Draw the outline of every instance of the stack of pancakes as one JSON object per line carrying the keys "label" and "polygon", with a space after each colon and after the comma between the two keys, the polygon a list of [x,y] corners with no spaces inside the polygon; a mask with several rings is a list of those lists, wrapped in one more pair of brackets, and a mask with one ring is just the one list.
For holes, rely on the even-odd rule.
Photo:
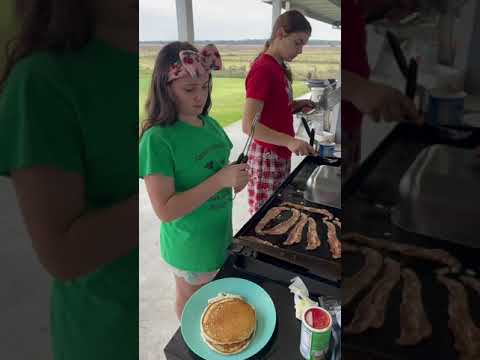
{"label": "stack of pancakes", "polygon": [[208,304],[203,313],[200,325],[202,338],[211,349],[224,355],[231,355],[236,354],[246,349],[253,338],[256,328],[256,313],[254,308],[237,295],[227,294],[220,294],[216,297],[209,300]]}

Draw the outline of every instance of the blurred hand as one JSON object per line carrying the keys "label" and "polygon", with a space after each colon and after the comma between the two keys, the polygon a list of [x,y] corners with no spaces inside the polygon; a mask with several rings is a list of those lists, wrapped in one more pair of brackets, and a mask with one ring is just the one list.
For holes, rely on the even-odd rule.
{"label": "blurred hand", "polygon": [[302,140],[294,138],[292,138],[287,145],[287,147],[291,152],[296,154],[297,155],[315,155],[316,153],[313,147],[308,143]]}
{"label": "blurred hand", "polygon": [[248,179],[247,164],[232,164],[223,168],[217,172],[216,176],[218,176],[220,183],[223,187],[228,187],[236,189],[243,189],[247,183]]}
{"label": "blurred hand", "polygon": [[238,186],[234,187],[234,193],[236,194],[242,191],[246,186],[248,182],[248,177],[247,180],[245,183]]}
{"label": "blurred hand", "polygon": [[294,101],[294,105],[293,106],[294,110],[293,111],[294,113],[301,112],[306,113],[314,109],[315,107],[315,103],[312,101],[308,99],[303,99],[305,100],[298,100]]}
{"label": "blurred hand", "polygon": [[369,81],[365,81],[363,87],[355,96],[352,102],[362,113],[370,115],[375,122],[382,120],[388,122],[394,121],[399,122],[403,121],[421,124],[424,122],[423,118],[417,110],[413,101],[396,89],[385,85]]}

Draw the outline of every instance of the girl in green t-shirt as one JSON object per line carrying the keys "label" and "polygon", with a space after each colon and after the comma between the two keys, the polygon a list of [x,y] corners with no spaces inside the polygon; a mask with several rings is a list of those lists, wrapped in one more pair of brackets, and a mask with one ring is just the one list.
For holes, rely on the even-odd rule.
{"label": "girl in green t-shirt", "polygon": [[220,56],[214,45],[208,45],[200,51],[187,42],[173,42],[163,47],[156,58],[149,95],[146,104],[147,117],[143,124],[139,153],[140,159],[139,163],[140,175],[144,180],[154,211],[162,223],[160,233],[162,258],[173,271],[176,285],[176,314],[180,318],[185,302],[199,287],[212,280],[225,260],[228,247],[232,239],[232,187],[237,193],[247,185],[248,177],[245,164],[229,165],[228,161],[232,144],[223,130],[215,120],[208,116],[211,100],[212,77],[209,70],[218,70],[221,66]]}
{"label": "girl in green t-shirt", "polygon": [[[74,0],[68,1],[16,0],[19,24],[15,39],[10,45],[5,66],[0,73],[0,176],[8,176],[12,181],[20,208],[39,262],[52,278],[50,324],[53,358],[57,360],[73,360],[138,359],[138,138],[138,1],[114,1]],[[31,322],[25,326],[36,326]]]}

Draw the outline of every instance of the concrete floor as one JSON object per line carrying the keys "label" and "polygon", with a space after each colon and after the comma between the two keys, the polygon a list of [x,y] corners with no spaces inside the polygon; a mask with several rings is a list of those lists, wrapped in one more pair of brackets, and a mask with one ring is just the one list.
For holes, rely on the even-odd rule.
{"label": "concrete floor", "polygon": [[[139,181],[140,239],[140,264],[139,274],[140,282],[139,286],[140,296],[139,310],[140,318],[140,327],[139,331],[140,343],[140,360],[160,360],[165,359],[163,349],[179,326],[174,310],[174,300],[175,296],[173,276],[161,261],[159,245],[159,223],[151,208],[143,181]],[[249,218],[247,192],[243,191],[235,197],[233,209],[233,229],[235,234]],[[231,155],[231,161],[236,160],[247,138],[241,131],[241,121],[224,128],[234,145]],[[292,170],[296,167],[302,159],[301,157],[292,157]]]}

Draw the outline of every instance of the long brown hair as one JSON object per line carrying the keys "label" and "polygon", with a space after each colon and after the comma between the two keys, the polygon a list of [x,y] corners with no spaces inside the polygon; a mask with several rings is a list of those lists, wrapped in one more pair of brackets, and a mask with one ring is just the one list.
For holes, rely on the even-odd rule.
{"label": "long brown hair", "polygon": [[36,51],[59,51],[80,49],[92,38],[94,27],[94,17],[89,2],[85,0],[16,0],[16,11],[20,26],[18,33],[6,45],[6,62],[4,70],[0,77],[0,92],[6,80],[16,63]]}
{"label": "long brown hair", "polygon": [[[254,62],[264,53],[265,53],[273,42],[279,29],[283,29],[287,35],[288,34],[298,32],[304,32],[310,35],[312,30],[311,26],[307,19],[300,11],[296,10],[290,10],[285,12],[278,17],[275,22],[269,39],[265,42],[264,47],[262,51],[257,57]],[[290,82],[292,80],[292,74],[290,70],[284,62],[283,67],[286,75]]]}
{"label": "long brown hair", "polygon": [[[188,50],[199,51],[196,47],[187,42],[176,41],[168,44],[163,47],[158,54],[155,63],[152,75],[149,92],[145,105],[145,109],[147,116],[142,123],[142,134],[151,127],[156,125],[163,126],[168,126],[172,125],[177,121],[178,115],[175,105],[173,95],[170,87],[168,83],[168,72],[171,66],[180,60],[179,56],[179,52],[183,50]],[[206,103],[202,111],[202,115],[207,115],[211,105],[211,76],[210,74],[209,85],[209,92]]]}

